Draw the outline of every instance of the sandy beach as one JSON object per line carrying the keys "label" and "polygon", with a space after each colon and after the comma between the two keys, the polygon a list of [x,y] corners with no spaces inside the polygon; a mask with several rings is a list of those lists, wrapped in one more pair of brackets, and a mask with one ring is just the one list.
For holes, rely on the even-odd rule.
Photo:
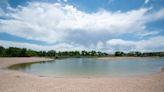
{"label": "sandy beach", "polygon": [[30,58],[0,58],[0,92],[164,92],[164,72],[160,72],[155,74],[142,76],[128,77],[117,77],[97,78],[66,78],[50,77],[46,77],[34,75],[8,69],[7,67],[14,64],[31,62],[42,61],[50,60],[52,59],[44,58],[32,57]]}

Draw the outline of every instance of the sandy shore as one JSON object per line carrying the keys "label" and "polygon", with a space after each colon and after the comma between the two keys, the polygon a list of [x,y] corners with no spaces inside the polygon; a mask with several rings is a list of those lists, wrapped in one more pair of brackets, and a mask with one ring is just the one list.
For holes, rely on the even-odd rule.
{"label": "sandy shore", "polygon": [[119,77],[99,78],[65,78],[45,77],[40,77],[36,75],[33,75],[21,72],[10,70],[7,69],[7,67],[11,65],[20,63],[31,62],[39,61],[50,60],[46,58],[39,58],[33,57],[35,58],[0,58],[0,92],[164,92],[164,72],[159,73],[147,76],[126,77]]}

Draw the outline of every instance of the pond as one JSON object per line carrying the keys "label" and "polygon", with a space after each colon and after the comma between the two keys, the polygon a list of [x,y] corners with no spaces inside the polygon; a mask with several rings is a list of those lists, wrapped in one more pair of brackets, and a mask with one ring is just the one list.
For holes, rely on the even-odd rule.
{"label": "pond", "polygon": [[164,67],[164,58],[131,58],[117,59],[105,60],[93,58],[70,58],[66,59],[59,59],[51,61],[46,62],[32,63],[19,64],[11,66],[10,69],[12,69],[38,75],[42,76],[46,76],[65,77],[72,76],[87,77],[91,77],[100,76],[104,77],[109,76],[127,76],[146,75],[151,74],[159,72],[162,67]]}

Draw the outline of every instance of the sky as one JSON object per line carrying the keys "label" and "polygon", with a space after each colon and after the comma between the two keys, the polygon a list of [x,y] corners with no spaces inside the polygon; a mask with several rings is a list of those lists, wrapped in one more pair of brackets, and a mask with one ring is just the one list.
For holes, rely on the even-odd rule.
{"label": "sky", "polygon": [[36,50],[54,50],[58,51],[87,50],[91,50],[102,51],[111,53],[117,51],[122,51],[126,52],[133,51],[149,52],[153,51],[157,52],[160,51],[164,51],[164,0],[0,0],[0,45],[6,47],[15,47],[26,48]]}

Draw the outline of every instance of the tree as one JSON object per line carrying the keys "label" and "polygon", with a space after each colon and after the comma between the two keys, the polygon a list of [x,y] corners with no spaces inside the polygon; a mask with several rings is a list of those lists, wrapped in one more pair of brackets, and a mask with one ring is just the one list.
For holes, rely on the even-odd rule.
{"label": "tree", "polygon": [[85,56],[86,55],[86,51],[82,50],[84,51],[81,51],[82,56]]}
{"label": "tree", "polygon": [[134,52],[136,51],[133,51],[126,54],[129,56],[142,56],[142,53],[138,51]]}
{"label": "tree", "polygon": [[60,51],[56,54],[59,56],[62,56],[62,53]]}
{"label": "tree", "polygon": [[25,57],[27,56],[27,50],[28,49],[24,48],[22,50],[21,48],[20,56]]}
{"label": "tree", "polygon": [[9,56],[16,57],[21,56],[21,49],[19,48],[14,47],[10,47],[6,50],[6,54]]}
{"label": "tree", "polygon": [[5,56],[5,48],[2,46],[0,46],[0,56]]}
{"label": "tree", "polygon": [[136,56],[142,56],[142,53],[138,51],[136,52]]}
{"label": "tree", "polygon": [[47,56],[51,57],[56,56],[56,51],[52,50],[51,50],[47,52]]}
{"label": "tree", "polygon": [[75,51],[74,54],[76,56],[80,56],[80,52],[79,51]]}
{"label": "tree", "polygon": [[40,55],[39,52],[31,50],[27,50],[26,55],[27,56],[29,57],[34,56],[39,56]]}
{"label": "tree", "polygon": [[124,56],[125,54],[125,53],[120,51],[116,51],[115,54],[115,56]]}
{"label": "tree", "polygon": [[91,56],[96,56],[96,51],[91,51]]}

